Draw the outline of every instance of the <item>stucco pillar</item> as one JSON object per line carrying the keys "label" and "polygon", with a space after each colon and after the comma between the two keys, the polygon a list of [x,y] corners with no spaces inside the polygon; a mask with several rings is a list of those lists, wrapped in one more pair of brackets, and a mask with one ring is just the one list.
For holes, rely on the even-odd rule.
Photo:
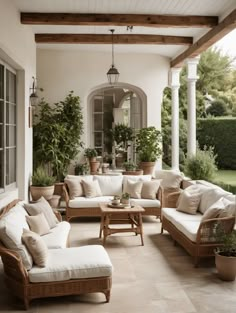
{"label": "stucco pillar", "polygon": [[188,156],[195,155],[196,153],[196,82],[198,78],[197,73],[197,66],[199,62],[199,58],[194,58],[190,59],[187,59],[186,63],[187,65],[187,99],[188,103],[187,120],[187,127],[188,131],[187,140],[187,152]]}
{"label": "stucco pillar", "polygon": [[172,111],[171,134],[172,152],[172,156],[171,160],[172,164],[172,169],[179,170],[179,88],[180,86],[179,79],[181,68],[171,68],[169,74],[169,86],[171,87],[171,91]]}

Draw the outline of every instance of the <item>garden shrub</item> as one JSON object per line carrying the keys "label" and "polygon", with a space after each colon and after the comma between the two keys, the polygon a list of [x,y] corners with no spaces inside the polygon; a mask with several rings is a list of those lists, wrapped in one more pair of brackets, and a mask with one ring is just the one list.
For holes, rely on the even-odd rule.
{"label": "garden shrub", "polygon": [[225,169],[236,169],[236,118],[230,117],[226,117],[224,118],[213,118],[199,119],[198,122],[197,139],[199,143],[199,147],[202,148],[206,145],[207,147],[214,146],[214,152],[217,156],[216,160],[218,168]]}
{"label": "garden shrub", "polygon": [[205,145],[204,150],[197,149],[196,155],[192,156],[186,158],[184,165],[184,174],[194,180],[208,180],[208,181],[213,178],[215,173],[217,169],[215,162],[215,160],[216,156],[214,155],[213,148],[211,147],[207,148]]}

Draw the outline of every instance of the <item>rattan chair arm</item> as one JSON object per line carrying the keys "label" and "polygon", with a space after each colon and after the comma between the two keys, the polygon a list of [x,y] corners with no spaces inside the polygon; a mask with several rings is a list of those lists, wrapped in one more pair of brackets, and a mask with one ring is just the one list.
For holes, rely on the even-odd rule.
{"label": "rattan chair arm", "polygon": [[63,186],[63,195],[65,199],[66,204],[68,207],[69,203],[69,199],[70,200],[68,192],[67,186],[65,183]]}
{"label": "rattan chair arm", "polygon": [[166,195],[166,207],[172,208],[176,208],[177,206],[177,202],[179,197],[181,193],[181,189],[180,191],[173,192]]}
{"label": "rattan chair arm", "polygon": [[14,278],[15,280],[25,282],[23,283],[28,283],[29,281],[28,277],[28,273],[23,264],[22,261],[21,257],[16,252],[6,248],[1,244],[0,245],[0,254],[4,266],[4,270],[6,274],[10,277]]}
{"label": "rattan chair arm", "polygon": [[226,233],[230,233],[233,230],[235,222],[235,217],[231,217],[217,218],[205,220],[200,223],[199,228],[197,234],[197,240],[196,238],[197,243],[205,242],[217,242],[216,235],[216,228],[220,223]]}

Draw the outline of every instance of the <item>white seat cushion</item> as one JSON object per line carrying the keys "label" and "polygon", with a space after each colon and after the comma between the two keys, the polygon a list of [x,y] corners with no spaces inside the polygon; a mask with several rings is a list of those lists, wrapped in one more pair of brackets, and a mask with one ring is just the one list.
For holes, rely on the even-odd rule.
{"label": "white seat cushion", "polygon": [[180,222],[184,220],[185,221],[189,221],[200,222],[202,218],[203,215],[200,213],[198,211],[196,215],[193,215],[181,212],[176,210],[177,209],[171,208],[162,208],[162,215],[167,218],[167,219],[173,223],[176,221],[180,221]]}
{"label": "white seat cushion", "polygon": [[46,267],[42,268],[34,266],[28,273],[30,282],[36,283],[37,282],[41,282],[64,281],[72,279],[77,279],[101,277],[107,277],[112,275],[112,265],[109,257],[106,251],[102,246],[96,245],[87,246],[61,249],[48,250],[48,261]]}
{"label": "white seat cushion", "polygon": [[67,246],[67,241],[69,233],[71,228],[70,223],[66,222],[67,221],[63,221],[59,223],[58,223],[56,227],[52,228],[48,234],[44,235],[41,237],[44,241],[48,249],[57,249],[66,248]]}
{"label": "white seat cushion", "polygon": [[99,202],[110,202],[113,198],[113,196],[104,196],[100,197],[89,198],[83,197],[77,197],[74,199],[69,201],[69,207],[72,208],[98,208],[99,206]]}
{"label": "white seat cushion", "polygon": [[172,208],[162,208],[162,215],[167,219],[180,231],[193,242],[196,242],[196,237],[199,226],[201,222],[202,214],[198,213],[196,215],[192,215],[177,211],[176,209]]}
{"label": "white seat cushion", "polygon": [[155,207],[159,208],[160,206],[160,201],[156,199],[155,200],[147,199],[133,199],[132,197],[131,202],[131,204],[139,205],[144,208],[147,207]]}
{"label": "white seat cushion", "polygon": [[107,176],[100,175],[102,176],[96,175],[95,174],[94,179],[98,181],[101,191],[103,196],[112,196],[117,195],[121,196],[122,194],[122,190],[123,176],[119,175],[120,176]]}

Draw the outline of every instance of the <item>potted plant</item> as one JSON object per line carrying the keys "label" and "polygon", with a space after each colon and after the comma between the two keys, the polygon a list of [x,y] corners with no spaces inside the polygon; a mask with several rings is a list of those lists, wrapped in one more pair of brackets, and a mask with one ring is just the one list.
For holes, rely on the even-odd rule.
{"label": "potted plant", "polygon": [[161,135],[160,131],[155,128],[154,126],[150,126],[150,127],[140,129],[137,135],[136,136],[136,152],[137,152],[140,163],[140,168],[143,169],[143,173],[146,174],[152,174],[155,163],[159,156],[160,157],[162,152],[161,147]]}
{"label": "potted plant", "polygon": [[96,160],[97,155],[97,151],[95,149],[91,148],[86,148],[84,152],[84,156],[88,159],[89,163],[90,169],[91,174],[96,173],[97,173],[97,171],[100,165],[100,162]]}
{"label": "potted plant", "polygon": [[114,195],[112,202],[113,205],[119,205],[120,203],[120,196],[118,195]]}
{"label": "potted plant", "polygon": [[127,125],[122,123],[119,123],[114,125],[114,126],[110,131],[109,129],[109,134],[113,143],[113,144],[115,150],[117,167],[119,167],[123,162],[127,160],[127,151],[131,141],[134,139],[134,135],[133,130],[130,126]]}
{"label": "potted plant", "polygon": [[35,116],[35,122],[33,126],[33,152],[34,168],[36,168],[42,164],[47,164],[58,182],[63,181],[71,161],[75,159],[83,145],[81,139],[83,132],[83,116],[80,101],[80,97],[73,94],[72,90],[63,101],[51,105],[42,99],[37,108],[39,112]]}
{"label": "potted plant", "polygon": [[123,175],[141,175],[143,174],[143,170],[137,168],[137,166],[134,162],[130,161],[126,161],[128,162],[124,162],[123,165],[125,169],[125,172],[124,170]]}
{"label": "potted plant", "polygon": [[231,231],[233,232],[227,233],[222,227],[218,227],[217,232],[217,238],[221,244],[215,251],[215,262],[219,277],[223,280],[226,281],[234,281],[236,276],[236,230]]}
{"label": "potted plant", "polygon": [[75,176],[76,175],[85,175],[89,172],[89,168],[87,163],[76,163],[74,167]]}
{"label": "potted plant", "polygon": [[130,194],[128,193],[123,193],[122,195],[121,202],[122,204],[126,204],[129,205],[130,201]]}
{"label": "potted plant", "polygon": [[46,170],[41,166],[37,168],[36,169],[32,176],[32,183],[30,187],[31,196],[33,201],[36,201],[43,196],[46,200],[49,200],[52,196],[54,192],[54,188],[55,178],[47,174]]}

